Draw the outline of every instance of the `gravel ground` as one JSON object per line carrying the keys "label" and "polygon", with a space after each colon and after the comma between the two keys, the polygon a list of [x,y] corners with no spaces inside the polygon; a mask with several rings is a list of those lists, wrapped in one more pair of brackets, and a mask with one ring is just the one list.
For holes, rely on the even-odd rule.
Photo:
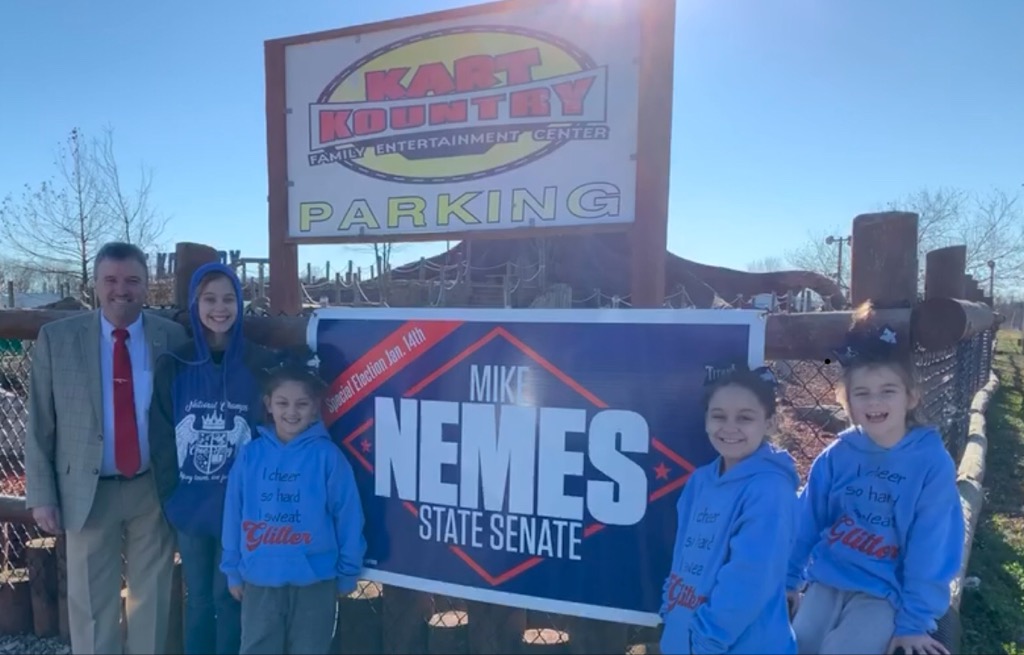
{"label": "gravel ground", "polygon": [[52,655],[71,655],[71,646],[56,638],[41,639],[33,635],[20,635],[16,636],[0,636],[0,654]]}

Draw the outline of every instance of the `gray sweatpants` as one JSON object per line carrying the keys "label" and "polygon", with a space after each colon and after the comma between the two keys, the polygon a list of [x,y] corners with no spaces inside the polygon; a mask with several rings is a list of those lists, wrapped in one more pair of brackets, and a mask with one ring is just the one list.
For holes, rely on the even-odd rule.
{"label": "gray sweatpants", "polygon": [[793,622],[799,653],[803,655],[881,655],[885,653],[894,631],[895,612],[888,600],[862,593],[843,591],[817,583],[812,583],[805,593]]}
{"label": "gray sweatpants", "polygon": [[336,620],[337,581],[333,579],[307,586],[263,587],[248,584],[244,586],[241,608],[242,631],[240,655],[286,654],[291,655],[326,655],[330,652]]}

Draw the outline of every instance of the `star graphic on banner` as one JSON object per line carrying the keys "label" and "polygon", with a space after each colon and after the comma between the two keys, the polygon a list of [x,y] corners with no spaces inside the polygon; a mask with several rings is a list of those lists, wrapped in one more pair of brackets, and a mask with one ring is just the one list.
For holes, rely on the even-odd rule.
{"label": "star graphic on banner", "polygon": [[372,443],[367,439],[363,439],[360,444],[363,453],[369,453],[372,447]]}
{"label": "star graphic on banner", "polygon": [[656,474],[656,479],[668,479],[668,474],[671,469],[666,466],[664,462],[660,462],[657,467],[653,467]]}

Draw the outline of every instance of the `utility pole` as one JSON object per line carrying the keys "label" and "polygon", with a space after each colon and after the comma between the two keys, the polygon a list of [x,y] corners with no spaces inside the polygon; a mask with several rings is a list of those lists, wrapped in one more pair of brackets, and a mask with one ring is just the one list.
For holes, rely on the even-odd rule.
{"label": "utility pole", "polygon": [[837,244],[838,250],[836,280],[838,286],[842,287],[843,253],[843,246],[851,244],[852,236],[840,237],[829,236],[824,240],[827,245]]}

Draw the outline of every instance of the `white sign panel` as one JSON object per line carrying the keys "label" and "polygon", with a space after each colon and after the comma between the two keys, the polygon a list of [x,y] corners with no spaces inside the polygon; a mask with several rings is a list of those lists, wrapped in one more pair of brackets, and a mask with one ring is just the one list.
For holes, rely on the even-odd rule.
{"label": "white sign panel", "polygon": [[641,46],[639,2],[593,3],[560,2],[548,4],[507,5],[503,10],[288,46],[285,51],[289,196],[289,238],[296,240],[414,238],[483,231],[632,223],[635,203],[638,92]]}

